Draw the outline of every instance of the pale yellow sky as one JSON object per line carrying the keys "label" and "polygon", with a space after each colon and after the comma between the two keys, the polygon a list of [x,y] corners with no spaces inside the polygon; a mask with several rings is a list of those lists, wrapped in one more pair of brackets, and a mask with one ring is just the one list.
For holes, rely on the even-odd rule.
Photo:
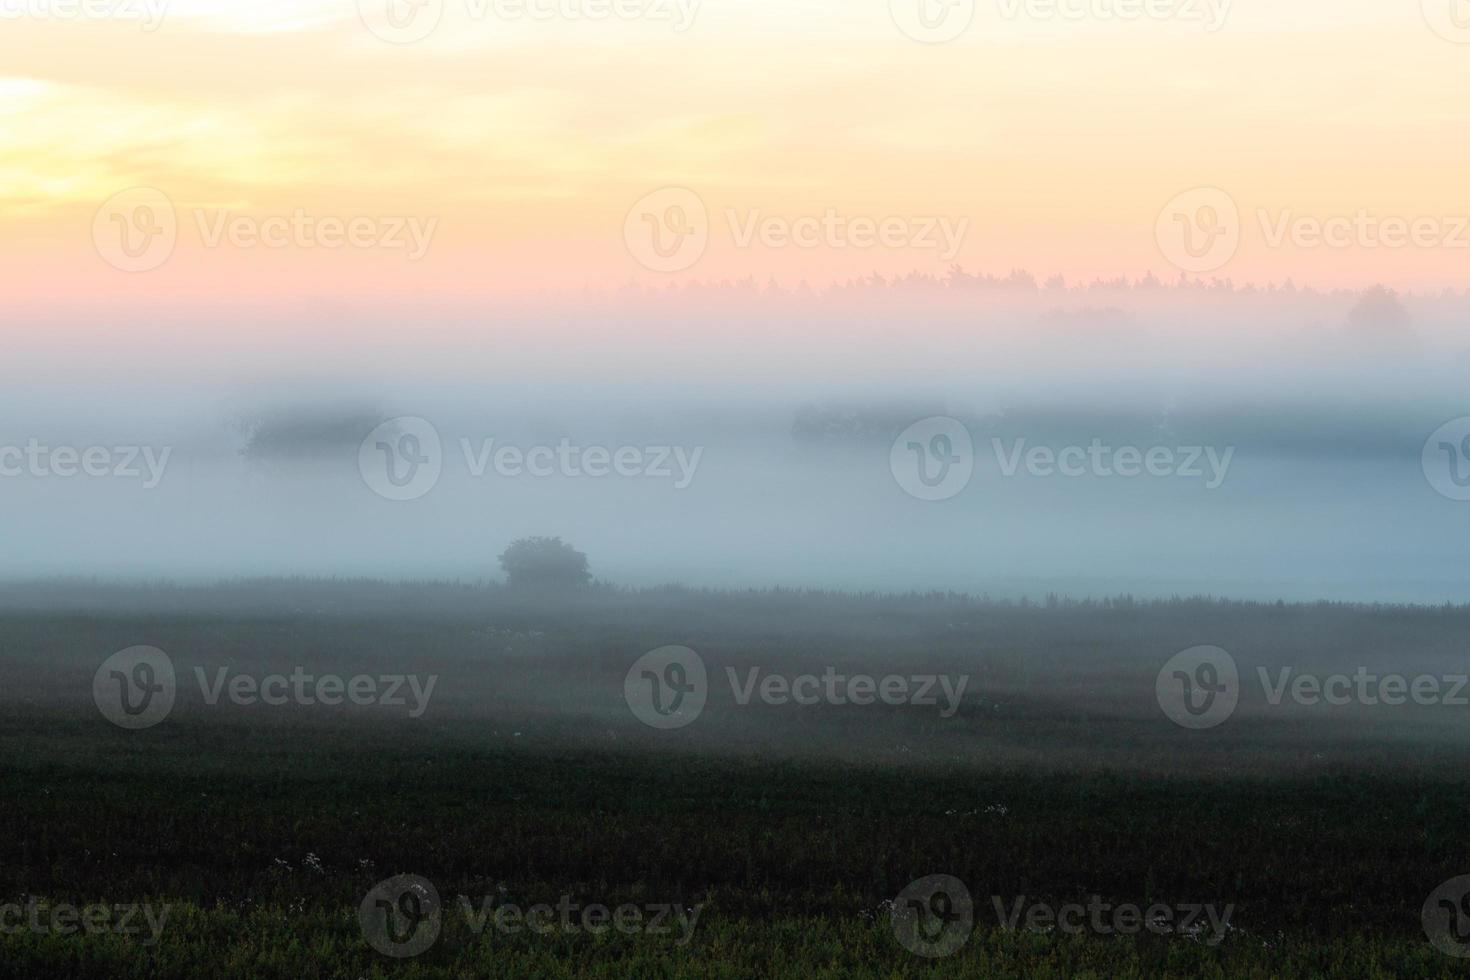
{"label": "pale yellow sky", "polygon": [[[327,277],[337,290],[395,268],[414,289],[480,269],[485,290],[749,275],[818,280],[873,271],[1028,268],[1042,276],[1178,275],[1178,263],[1158,231],[1163,207],[1191,188],[1220,188],[1238,208],[1238,244],[1199,272],[1249,280],[1470,285],[1470,231],[1456,235],[1456,217],[1470,215],[1465,94],[1470,88],[1470,48],[1452,16],[1464,0],[1266,3],[1258,0],[1061,0],[1078,18],[1053,16],[1047,0],[979,2],[967,28],[944,44],[912,39],[918,1],[615,0],[643,17],[525,16],[515,4],[551,9],[546,0],[425,0],[388,21],[387,1],[87,0],[112,18],[76,14],[79,0],[0,0],[0,221],[22,289],[108,289],[125,276],[97,239],[101,207],[130,187],[160,190],[171,207],[176,239],[156,281],[224,289],[245,270],[294,290],[304,277]],[[303,211],[312,219],[432,222],[432,240],[413,265],[294,239],[273,254],[240,240],[209,241],[217,216],[260,222]],[[700,253],[689,266],[661,272],[629,237],[633,203],[662,188],[688,188],[704,209]],[[793,246],[781,235],[830,213],[844,223],[902,221],[892,241],[867,246],[846,232]],[[1320,245],[1300,225],[1359,216],[1345,245]],[[1384,246],[1377,221],[1435,222],[1411,245]],[[964,230],[951,247],[923,230],[942,220]],[[776,230],[743,243],[740,230],[768,220]],[[1120,21],[1117,3],[1159,12]]]}

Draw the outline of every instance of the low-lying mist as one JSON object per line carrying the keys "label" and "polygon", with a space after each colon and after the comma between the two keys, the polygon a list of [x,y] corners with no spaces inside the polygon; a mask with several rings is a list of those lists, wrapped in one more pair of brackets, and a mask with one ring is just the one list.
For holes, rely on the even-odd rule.
{"label": "low-lying mist", "polygon": [[364,313],[374,345],[335,343],[342,326],[302,328],[291,363],[264,369],[240,324],[218,323],[213,333],[125,321],[112,373],[56,374],[65,339],[30,343],[6,371],[12,382],[0,396],[0,577],[96,576],[126,580],[278,575],[497,580],[497,554],[521,536],[559,536],[588,554],[594,576],[619,585],[782,586],[894,592],[937,589],[1015,597],[1205,594],[1264,599],[1444,602],[1470,595],[1461,446],[1445,421],[1463,417],[1462,298],[1118,285],[1051,292],[1036,286],[970,301],[956,293],[907,299],[899,286],[815,296],[740,291],[610,297],[566,305],[563,315],[505,311],[486,321],[441,315],[408,328]]}

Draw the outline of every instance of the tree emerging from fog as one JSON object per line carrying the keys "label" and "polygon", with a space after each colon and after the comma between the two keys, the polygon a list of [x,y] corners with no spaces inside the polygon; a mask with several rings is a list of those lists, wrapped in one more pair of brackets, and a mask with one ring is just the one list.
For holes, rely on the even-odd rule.
{"label": "tree emerging from fog", "polygon": [[516,540],[498,558],[511,587],[560,588],[572,588],[584,586],[590,581],[587,556],[556,537],[531,537]]}

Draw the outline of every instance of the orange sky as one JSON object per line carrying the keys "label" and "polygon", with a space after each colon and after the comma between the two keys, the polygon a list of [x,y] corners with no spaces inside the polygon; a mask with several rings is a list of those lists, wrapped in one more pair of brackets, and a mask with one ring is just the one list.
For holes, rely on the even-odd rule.
{"label": "orange sky", "polygon": [[[1470,32],[1451,17],[1461,0],[1267,4],[1242,0],[997,0],[932,7],[928,29],[912,0],[421,0],[387,20],[389,1],[86,0],[0,0],[0,229],[11,304],[91,297],[473,293],[746,276],[817,282],[866,273],[1026,267],[1040,276],[1205,275],[1337,285],[1382,281],[1408,288],[1470,284],[1470,190],[1465,179]],[[1181,255],[1178,237],[1193,222],[1193,242],[1219,244]],[[1326,244],[1312,229],[1324,223],[1342,233]],[[620,10],[597,20],[583,2]],[[1225,200],[1235,216],[1201,211]],[[1121,19],[1130,4],[1156,13]]]}

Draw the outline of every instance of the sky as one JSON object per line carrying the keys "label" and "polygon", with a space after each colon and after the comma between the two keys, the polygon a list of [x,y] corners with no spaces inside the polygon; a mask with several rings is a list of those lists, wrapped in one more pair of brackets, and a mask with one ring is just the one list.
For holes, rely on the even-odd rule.
{"label": "sky", "polygon": [[[1168,594],[1181,589],[1232,595],[1440,600],[1465,593],[1470,419],[1463,401],[1470,222],[1464,94],[1470,90],[1470,0],[1268,4],[1255,0],[434,0],[0,0],[0,509],[11,515],[0,574],[476,576],[516,536],[565,533],[614,581]],[[992,451],[993,439],[1089,447],[1095,439],[1233,454],[1229,481],[1012,478]],[[469,465],[488,442],[532,446],[683,447],[703,460],[697,481],[500,478]],[[907,429],[927,417],[974,429],[974,484],[947,503],[907,491]],[[11,465],[33,448],[157,454],[157,484]],[[443,479],[417,500],[398,500],[373,484],[382,445],[419,464],[401,433],[439,449]],[[832,446],[801,433],[835,430]]]}
{"label": "sky", "polygon": [[0,0],[0,253],[8,270],[4,317],[165,301],[215,308],[228,302],[351,296],[398,304],[428,295],[490,300],[507,294],[746,277],[818,284],[860,275],[1025,268],[1040,277],[1192,276],[1354,287],[1383,282],[1407,291],[1464,285],[1470,262],[1470,194],[1463,172],[1470,140],[1462,109],[1470,75],[1470,13],[1463,0],[1274,3],[1214,0],[781,0],[297,0]]}

